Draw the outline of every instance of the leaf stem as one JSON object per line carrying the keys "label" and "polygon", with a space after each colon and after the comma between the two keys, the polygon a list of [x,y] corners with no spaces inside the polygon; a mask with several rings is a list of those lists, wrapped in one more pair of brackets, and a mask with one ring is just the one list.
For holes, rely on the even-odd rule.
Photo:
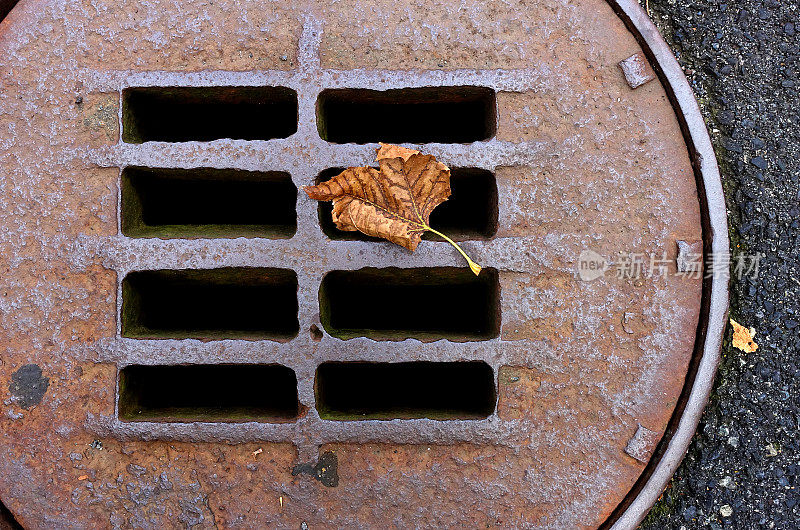
{"label": "leaf stem", "polygon": [[460,254],[465,258],[468,263],[469,267],[476,276],[482,271],[482,267],[477,264],[463,251],[459,245],[446,235],[436,230],[425,224],[425,229],[443,238],[457,249]]}

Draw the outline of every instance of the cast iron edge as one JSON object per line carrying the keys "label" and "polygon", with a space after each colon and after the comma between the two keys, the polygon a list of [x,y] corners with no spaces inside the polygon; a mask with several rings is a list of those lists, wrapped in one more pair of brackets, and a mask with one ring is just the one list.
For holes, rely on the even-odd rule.
{"label": "cast iron edge", "polygon": [[718,166],[711,141],[694,94],[673,53],[637,0],[607,0],[638,40],[669,96],[681,125],[694,167],[701,209],[705,260],[712,259],[721,266],[714,268],[714,275],[703,282],[702,303],[694,354],[681,397],[659,446],[639,479],[627,496],[601,527],[619,530],[636,528],[662,494],[685,455],[709,398],[720,359],[722,343],[727,319],[729,294],[729,244],[726,205]]}

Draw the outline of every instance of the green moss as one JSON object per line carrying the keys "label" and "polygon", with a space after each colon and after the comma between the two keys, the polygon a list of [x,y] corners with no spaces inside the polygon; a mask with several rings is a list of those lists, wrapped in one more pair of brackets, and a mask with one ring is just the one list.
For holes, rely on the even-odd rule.
{"label": "green moss", "polygon": [[677,498],[671,494],[673,481],[671,481],[666,491],[653,506],[642,522],[639,528],[660,528],[660,522],[676,511],[677,507]]}
{"label": "green moss", "polygon": [[398,411],[384,411],[377,413],[362,414],[358,413],[349,413],[337,411],[333,411],[325,408],[318,408],[319,416],[324,420],[339,421],[392,420],[397,419],[429,419],[441,421],[464,420],[481,420],[486,418],[486,416],[476,414],[468,415],[460,411],[449,412],[436,409],[422,410],[416,409],[412,411],[396,410]]}
{"label": "green moss", "polygon": [[296,232],[296,227],[268,225],[207,224],[209,225],[175,224],[152,226],[141,224],[127,225],[123,232],[126,236],[136,238],[187,239],[203,239],[236,238],[240,237],[249,238],[291,239]]}

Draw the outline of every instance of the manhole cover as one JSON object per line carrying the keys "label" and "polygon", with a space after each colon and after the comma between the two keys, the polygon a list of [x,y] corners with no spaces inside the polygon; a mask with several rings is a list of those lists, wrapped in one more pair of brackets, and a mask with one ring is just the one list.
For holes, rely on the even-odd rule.
{"label": "manhole cover", "polygon": [[[135,2],[67,3],[23,0],[0,25],[0,205],[2,220],[0,497],[24,526],[207,527],[489,526],[562,528],[633,525],[657,497],[687,447],[715,371],[726,303],[725,278],[706,278],[701,256],[727,253],[725,215],[713,153],[688,87],[674,60],[639,7],[631,1],[465,2]],[[453,167],[453,197],[431,220],[456,238],[486,270],[476,279],[446,242],[426,240],[413,256],[400,247],[339,232],[326,220],[327,210],[297,191],[342,167],[372,164],[377,141],[407,143]]]}

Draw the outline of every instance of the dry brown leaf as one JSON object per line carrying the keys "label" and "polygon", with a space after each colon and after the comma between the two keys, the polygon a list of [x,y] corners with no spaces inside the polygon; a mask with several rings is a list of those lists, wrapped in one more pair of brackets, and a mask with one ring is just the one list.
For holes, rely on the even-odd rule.
{"label": "dry brown leaf", "polygon": [[331,179],[316,186],[303,188],[313,200],[333,200],[333,221],[339,229],[347,231],[360,231],[368,235],[381,237],[415,251],[428,224],[430,213],[450,196],[450,170],[432,156],[398,146],[381,144],[377,158],[381,170],[370,167],[351,167]]}
{"label": "dry brown leaf", "polygon": [[[377,151],[376,162],[382,159],[395,158],[401,158],[406,162],[413,154],[421,154],[419,151],[391,144],[380,143],[380,147]],[[442,165],[446,170],[446,166]]]}
{"label": "dry brown leaf", "polygon": [[384,238],[413,251],[417,248],[425,231],[431,231],[441,236],[454,245],[467,260],[473,272],[477,275],[481,269],[449,238],[429,226],[429,215],[438,205],[447,200],[451,193],[449,168],[431,155],[423,155],[418,151],[390,144],[382,144],[377,153],[378,169],[370,167],[351,167],[329,180],[318,185],[303,188],[310,198],[322,201],[333,201],[332,219],[338,228],[345,231],[358,231],[371,236]]}
{"label": "dry brown leaf", "polygon": [[753,336],[756,334],[754,330],[749,330],[735,321],[731,317],[730,322],[733,328],[733,338],[732,343],[733,347],[737,348],[747,353],[752,353],[757,350],[758,346],[754,341]]}

